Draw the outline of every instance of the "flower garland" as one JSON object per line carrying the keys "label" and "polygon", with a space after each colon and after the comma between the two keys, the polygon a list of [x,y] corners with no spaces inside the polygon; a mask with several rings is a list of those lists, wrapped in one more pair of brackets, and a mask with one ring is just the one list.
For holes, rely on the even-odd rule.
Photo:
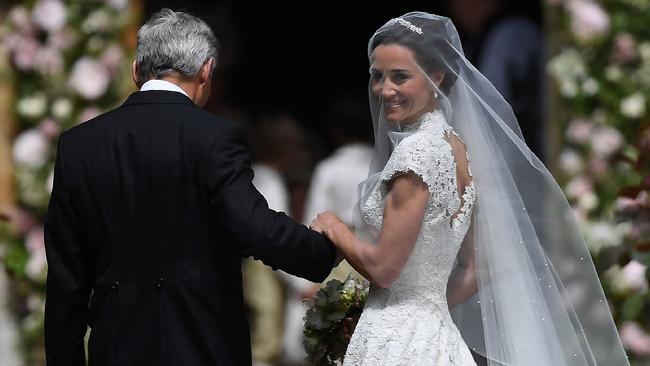
{"label": "flower garland", "polygon": [[129,11],[130,0],[94,0],[90,1],[38,0],[18,4],[10,8],[0,25],[0,55],[8,58],[8,67],[0,70],[0,80],[11,87],[15,102],[10,107],[16,126],[17,134],[13,143],[14,181],[16,189],[17,207],[0,208],[0,243],[0,258],[11,277],[12,302],[11,307],[19,323],[27,364],[43,364],[43,314],[46,265],[42,224],[52,188],[52,175],[57,139],[61,132],[119,104],[130,89],[130,63],[134,46],[125,40],[126,30],[135,22],[134,13]]}
{"label": "flower garland", "polygon": [[646,27],[650,19],[650,0],[548,0],[551,23],[549,29],[558,30],[554,36],[560,42],[560,49],[547,65],[560,98],[566,124],[564,147],[559,157],[559,170],[566,194],[583,228],[583,232],[592,252],[625,347],[629,352],[632,364],[647,364],[650,360],[650,320],[647,316],[650,306],[647,266],[650,262],[650,113],[647,106],[650,95],[650,28]]}

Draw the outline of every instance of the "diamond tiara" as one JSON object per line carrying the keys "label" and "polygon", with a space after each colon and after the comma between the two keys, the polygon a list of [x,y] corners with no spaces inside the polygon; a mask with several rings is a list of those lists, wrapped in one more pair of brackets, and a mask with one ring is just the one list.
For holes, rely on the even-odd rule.
{"label": "diamond tiara", "polygon": [[396,22],[414,32],[418,34],[422,34],[422,30],[421,28],[414,25],[410,22],[402,18],[394,18],[390,20],[387,24],[392,24],[396,23]]}

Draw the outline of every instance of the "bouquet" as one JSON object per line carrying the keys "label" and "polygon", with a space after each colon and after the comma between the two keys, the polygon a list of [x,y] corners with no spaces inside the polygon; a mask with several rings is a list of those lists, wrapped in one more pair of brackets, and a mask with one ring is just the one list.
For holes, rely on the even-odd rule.
{"label": "bouquet", "polygon": [[344,283],[335,279],[330,281],[314,295],[312,299],[307,302],[309,308],[305,316],[304,345],[310,364],[315,365],[341,365],[347,347],[360,316],[367,297],[369,286],[368,281],[361,281],[349,275]]}

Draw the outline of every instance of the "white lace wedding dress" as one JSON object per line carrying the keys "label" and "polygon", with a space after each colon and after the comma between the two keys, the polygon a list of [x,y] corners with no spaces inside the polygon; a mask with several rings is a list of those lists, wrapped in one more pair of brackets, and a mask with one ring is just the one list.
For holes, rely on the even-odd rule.
{"label": "white lace wedding dress", "polygon": [[377,186],[361,209],[362,217],[370,229],[370,236],[376,236],[381,230],[387,181],[400,172],[413,172],[420,176],[430,189],[430,195],[421,231],[414,249],[398,280],[389,289],[371,288],[365,307],[349,344],[343,365],[391,366],[400,365],[471,366],[476,365],[449,313],[446,296],[447,283],[462,241],[468,229],[475,196],[473,184],[465,186],[462,197],[458,195],[456,165],[450,144],[447,139],[452,130],[441,112],[435,111],[423,115],[414,126],[417,130],[403,140],[396,146],[381,175],[382,183]]}

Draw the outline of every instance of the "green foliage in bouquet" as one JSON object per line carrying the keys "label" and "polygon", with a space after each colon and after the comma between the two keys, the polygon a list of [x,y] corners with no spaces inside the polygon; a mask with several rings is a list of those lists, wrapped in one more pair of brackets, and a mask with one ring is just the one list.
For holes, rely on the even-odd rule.
{"label": "green foliage in bouquet", "polygon": [[368,294],[369,286],[368,281],[359,281],[350,274],[344,283],[335,279],[328,282],[324,287],[320,289],[308,303],[309,308],[305,316],[304,345],[310,365],[323,366],[336,365],[341,363],[345,354],[352,334],[362,312]]}

